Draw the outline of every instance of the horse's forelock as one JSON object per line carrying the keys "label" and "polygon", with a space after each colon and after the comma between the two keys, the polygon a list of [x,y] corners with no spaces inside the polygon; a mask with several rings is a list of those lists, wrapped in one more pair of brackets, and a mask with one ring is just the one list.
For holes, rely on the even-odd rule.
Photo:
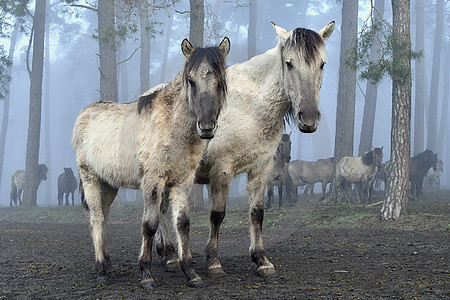
{"label": "horse's forelock", "polygon": [[325,45],[323,40],[321,36],[313,30],[302,28],[296,28],[291,35],[286,41],[284,45],[285,49],[295,48],[295,50],[303,52],[303,56],[307,65],[310,65],[321,57]]}
{"label": "horse's forelock", "polygon": [[226,72],[226,58],[223,54],[218,47],[207,47],[205,48],[196,48],[190,58],[186,62],[183,71],[183,82],[185,85],[188,81],[188,77],[191,71],[197,70],[201,63],[206,60],[209,65],[211,65],[214,76],[218,79],[220,92],[222,96],[222,101],[225,101],[225,95],[227,91]]}

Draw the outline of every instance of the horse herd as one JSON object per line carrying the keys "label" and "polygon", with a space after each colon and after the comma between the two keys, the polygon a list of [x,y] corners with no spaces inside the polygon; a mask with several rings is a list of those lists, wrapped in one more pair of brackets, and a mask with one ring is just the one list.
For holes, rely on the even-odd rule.
{"label": "horse herd", "polygon": [[[64,195],[65,197],[65,206],[71,205],[69,203],[69,197],[71,194],[72,204],[73,207],[74,203],[74,193],[77,188],[78,184],[77,180],[75,176],[71,167],[67,167],[69,168],[64,168],[64,172],[59,175],[57,182],[58,193],[57,196],[59,206],[63,205]],[[10,202],[10,207],[21,205],[23,199],[22,192],[24,191],[26,184],[26,178],[24,170],[17,170],[11,177]],[[47,175],[48,169],[45,164],[40,164],[38,168],[38,178],[39,184],[43,181],[47,181]]]}
{"label": "horse herd", "polygon": [[[193,267],[189,238],[190,216],[188,199],[194,183],[209,184],[211,193],[210,236],[205,249],[208,275],[219,275],[224,273],[219,257],[219,231],[225,216],[226,204],[232,179],[238,174],[247,173],[248,212],[250,232],[250,254],[258,275],[265,276],[276,274],[275,268],[265,253],[262,232],[264,213],[264,194],[269,175],[274,180],[272,186],[278,184],[285,171],[286,161],[291,159],[286,153],[291,141],[283,135],[286,121],[293,123],[304,133],[316,132],[321,116],[318,106],[323,72],[326,61],[325,43],[334,31],[334,21],[317,31],[301,28],[289,31],[272,23],[278,38],[278,43],[274,48],[241,63],[226,68],[226,58],[230,50],[230,40],[225,37],[218,47],[196,48],[186,39],[181,42],[181,50],[186,58],[185,66],[171,82],[159,85],[143,94],[138,100],[130,103],[100,102],[89,105],[78,116],[73,132],[72,143],[75,150],[80,179],[81,200],[89,212],[90,226],[95,253],[95,265],[99,281],[106,281],[112,265],[106,241],[106,225],[111,205],[120,187],[141,189],[144,201],[144,210],[142,220],[142,240],[139,262],[142,286],[152,289],[156,286],[151,271],[154,244],[169,270],[180,267],[186,277],[188,286],[202,286],[202,280]],[[365,182],[372,182],[377,168],[381,167],[382,149],[377,148],[361,157],[349,159],[339,170],[339,181],[355,182],[352,165],[372,172],[365,176]],[[291,171],[292,186],[310,182],[309,178]],[[327,168],[304,164],[304,168],[321,173]],[[281,159],[282,172],[272,171],[275,159]],[[178,248],[176,252],[169,225],[170,220],[174,229]],[[331,165],[333,159],[320,160],[318,164]],[[321,182],[327,184],[330,176],[323,176]],[[289,144],[279,146],[280,140]]]}
{"label": "horse herd", "polygon": [[[288,200],[298,201],[298,187],[303,188],[305,196],[314,195],[314,185],[318,182],[322,183],[322,191],[321,200],[325,199],[327,185],[332,183],[335,176],[334,184],[339,188],[343,187],[346,181],[355,185],[356,199],[362,202],[366,201],[370,202],[373,190],[381,190],[382,183],[386,186],[390,166],[390,162],[382,163],[383,153],[383,148],[374,148],[357,157],[343,157],[337,164],[334,172],[334,157],[311,161],[295,160],[291,161],[291,134],[283,134],[275,155],[273,159],[273,167],[269,173],[267,185],[268,197],[266,208],[271,209],[274,196],[274,186],[276,186],[279,196],[279,207],[283,207],[283,190],[286,191]],[[437,159],[437,155],[428,149],[410,159],[410,170],[411,194],[418,197],[422,194],[422,185],[430,189],[440,189],[440,178],[443,171],[443,162]]]}

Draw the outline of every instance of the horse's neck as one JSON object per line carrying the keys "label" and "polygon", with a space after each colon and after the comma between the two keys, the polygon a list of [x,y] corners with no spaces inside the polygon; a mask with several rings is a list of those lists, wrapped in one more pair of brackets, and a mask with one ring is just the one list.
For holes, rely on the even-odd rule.
{"label": "horse's neck", "polygon": [[229,85],[232,90],[231,93],[236,92],[239,94],[229,98],[233,106],[242,108],[257,119],[264,120],[264,123],[267,128],[261,128],[265,131],[282,126],[283,119],[290,107],[290,105],[284,91],[282,79],[283,79],[279,45],[260,55],[256,56],[249,60],[239,64],[234,65],[228,69],[228,73]]}

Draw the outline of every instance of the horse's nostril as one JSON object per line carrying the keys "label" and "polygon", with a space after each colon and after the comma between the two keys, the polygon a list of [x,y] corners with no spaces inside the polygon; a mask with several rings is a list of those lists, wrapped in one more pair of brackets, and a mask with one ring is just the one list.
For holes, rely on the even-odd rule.
{"label": "horse's nostril", "polygon": [[202,122],[198,121],[197,124],[198,128],[201,130],[206,131],[210,131],[215,129],[217,125],[217,122],[214,121],[210,122]]}

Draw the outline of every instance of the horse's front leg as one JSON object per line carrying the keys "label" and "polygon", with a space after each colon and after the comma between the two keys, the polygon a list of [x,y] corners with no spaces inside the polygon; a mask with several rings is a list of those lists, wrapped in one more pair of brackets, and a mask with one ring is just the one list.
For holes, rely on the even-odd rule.
{"label": "horse's front leg", "polygon": [[257,265],[257,273],[260,275],[271,275],[275,273],[275,269],[272,263],[268,259],[265,254],[262,237],[262,226],[264,215],[264,191],[267,174],[266,172],[268,168],[267,167],[256,171],[252,171],[248,173],[248,177],[247,190],[250,204],[249,209],[250,231],[250,242],[251,242],[249,250],[251,255],[252,261]]}
{"label": "horse's front leg", "polygon": [[178,251],[180,262],[180,266],[186,277],[188,286],[193,287],[197,287],[202,285],[202,281],[193,268],[193,263],[189,237],[190,223],[189,198],[193,183],[193,179],[191,184],[187,183],[172,187],[170,191],[170,197],[172,205],[173,220],[174,226],[176,229],[178,245]]}
{"label": "horse's front leg", "polygon": [[65,206],[70,206],[69,199],[69,194],[67,191],[65,194]]}
{"label": "horse's front leg", "polygon": [[153,241],[159,224],[159,220],[162,189],[160,186],[156,185],[145,184],[142,191],[144,200],[144,211],[142,221],[142,232],[143,236],[140,255],[139,258],[139,262],[142,279],[140,284],[152,290],[155,286],[155,282],[151,274],[152,250]]}
{"label": "horse's front leg", "polygon": [[232,176],[231,172],[219,171],[221,172],[213,172],[214,176],[211,176],[211,180],[210,184],[211,194],[210,223],[210,237],[205,250],[206,254],[209,274],[216,274],[221,275],[225,274],[218,258],[218,242],[220,226],[225,216],[226,204],[230,187],[232,180]]}
{"label": "horse's front leg", "polygon": [[283,205],[283,182],[281,181],[278,185],[279,202],[279,207],[280,209]]}
{"label": "horse's front leg", "polygon": [[267,200],[266,207],[267,209],[271,209],[273,198],[274,191],[274,187],[272,183],[273,182],[271,182],[267,184],[267,194],[268,198]]}
{"label": "horse's front leg", "polygon": [[22,194],[23,190],[22,189],[18,189],[17,200],[16,206],[19,205],[19,207],[22,203],[22,198],[23,200]]}

